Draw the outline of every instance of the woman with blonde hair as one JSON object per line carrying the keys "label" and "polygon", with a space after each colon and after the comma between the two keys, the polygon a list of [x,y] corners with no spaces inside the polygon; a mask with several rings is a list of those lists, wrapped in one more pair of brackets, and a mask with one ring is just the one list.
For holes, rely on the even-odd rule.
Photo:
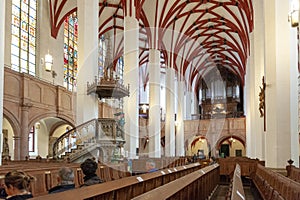
{"label": "woman with blonde hair", "polygon": [[5,181],[5,190],[7,194],[6,200],[22,200],[34,197],[32,195],[29,191],[30,185],[30,183],[33,179],[34,178],[28,175],[24,172],[20,171],[11,171],[13,172],[8,172],[5,176],[4,183]]}

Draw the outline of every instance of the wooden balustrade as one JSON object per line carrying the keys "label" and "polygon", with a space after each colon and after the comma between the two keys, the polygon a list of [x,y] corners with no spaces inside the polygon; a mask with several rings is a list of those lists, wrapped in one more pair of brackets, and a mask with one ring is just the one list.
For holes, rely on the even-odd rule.
{"label": "wooden balustrade", "polygon": [[[155,172],[143,174],[135,176],[128,177],[95,185],[90,186],[71,190],[59,193],[47,195],[42,196],[33,198],[34,199],[52,200],[61,199],[67,200],[82,199],[118,199],[127,200],[161,186],[170,182],[200,169],[201,167],[199,163],[194,163],[194,164],[161,170]],[[205,178],[202,183],[207,186],[212,185],[211,177],[210,173],[208,173],[207,169],[203,169],[200,174],[198,170],[197,174],[202,175],[202,171],[210,176],[210,178]],[[218,177],[214,177],[214,181],[218,181]]]}
{"label": "wooden balustrade", "polygon": [[147,192],[132,199],[137,200],[153,199],[157,200],[174,199],[178,200],[193,199],[203,200],[208,198],[216,187],[219,181],[219,164],[215,164],[201,169],[177,179],[169,183],[151,190]]}

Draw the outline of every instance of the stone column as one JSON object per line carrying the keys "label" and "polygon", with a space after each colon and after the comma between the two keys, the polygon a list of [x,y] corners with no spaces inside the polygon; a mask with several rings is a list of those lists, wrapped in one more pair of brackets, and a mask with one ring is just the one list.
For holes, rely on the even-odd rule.
{"label": "stone column", "polygon": [[185,119],[187,120],[191,120],[192,118],[191,119],[192,109],[192,95],[193,95],[191,91],[186,91],[185,100]]}
{"label": "stone column", "polygon": [[264,63],[265,62],[264,55],[264,42],[265,38],[264,31],[264,21],[260,19],[264,17],[263,5],[263,1],[256,0],[252,3],[255,11],[254,22],[254,29],[250,36],[250,43],[251,41],[250,50],[251,53],[247,63],[245,80],[244,91],[244,109],[246,117],[246,155],[251,158],[258,158],[264,161],[265,157],[265,152],[264,148],[265,144],[264,140],[265,138],[265,133],[263,132],[264,126],[264,122],[263,118],[260,118],[259,107],[259,98],[260,86],[262,86],[262,78],[265,74]]}
{"label": "stone column", "polygon": [[175,87],[175,70],[171,68],[167,68],[166,71],[166,109],[165,130],[165,155],[168,157],[174,157],[175,155],[175,92],[176,94]]}
{"label": "stone column", "polygon": [[26,156],[29,156],[29,119],[29,110],[31,106],[31,104],[30,103],[26,103],[22,105],[21,110],[21,117],[22,115],[21,122],[21,129],[20,142],[20,146],[15,146],[15,148],[20,148],[20,160],[25,160]]}
{"label": "stone column", "polygon": [[139,29],[138,20],[133,16],[125,16],[124,21],[124,83],[130,85],[130,96],[124,98],[125,125],[125,138],[126,142],[124,147],[127,154],[129,158],[137,158],[137,153],[139,145],[139,129],[138,112],[139,104],[138,100],[139,92],[139,47],[138,43],[139,35]]}
{"label": "stone column", "polygon": [[176,156],[184,156],[184,123],[183,119],[184,109],[184,81],[178,81],[177,98],[178,98],[177,105],[177,110],[176,129]]}
{"label": "stone column", "polygon": [[[290,92],[291,120],[291,159],[295,161],[294,162],[293,165],[298,166],[300,162],[299,158],[300,154],[299,134],[299,128],[300,126],[298,125],[299,121],[298,119],[299,113],[299,95],[298,97],[299,89],[299,79],[298,81],[299,73],[298,68],[300,63],[299,50],[300,44],[298,44],[299,40],[298,38],[299,36],[299,24],[298,27],[290,29],[290,35],[291,37],[289,41],[290,43],[290,50],[291,48],[290,57],[291,61],[290,68]],[[300,0],[296,0],[298,1],[298,11],[300,8]],[[299,18],[300,20],[300,16],[299,14]]]}
{"label": "stone column", "polygon": [[87,1],[77,1],[78,11],[78,51],[78,62],[77,93],[77,116],[76,120],[77,126],[87,121],[98,117],[98,98],[96,94],[87,95],[87,82],[93,83],[98,72],[98,26],[99,28],[98,19],[98,11],[99,9],[98,0],[91,0]]}
{"label": "stone column", "polygon": [[[5,27],[5,5],[6,1],[1,1],[0,4],[0,11],[1,15],[0,20],[0,113],[3,113],[3,95],[4,77],[4,45]],[[0,117],[0,131],[1,129],[0,136],[0,158],[2,158],[2,146],[3,142],[2,131],[3,118],[3,114],[1,114]],[[2,165],[2,159],[0,159],[0,165]]]}
{"label": "stone column", "polygon": [[20,150],[21,144],[21,137],[19,136],[13,136],[14,144],[14,158],[12,159],[16,160],[20,160],[21,159],[20,155],[21,149]]}
{"label": "stone column", "polygon": [[149,157],[154,157],[158,158],[161,157],[161,132],[160,109],[160,51],[155,49],[150,49],[149,52],[149,66],[148,64],[149,70],[149,115]]}
{"label": "stone column", "polygon": [[297,84],[295,83],[291,83],[292,74],[290,69],[291,65],[291,46],[289,42],[291,38],[290,35],[290,23],[285,19],[289,10],[289,1],[273,0],[265,0],[263,5],[264,7],[265,41],[265,70],[267,87],[266,88],[266,123],[265,158],[267,167],[276,168],[285,168],[289,159],[298,159],[293,157],[294,148],[299,148],[299,141],[291,141],[294,137],[293,135],[298,133],[297,129],[293,123],[291,119],[293,106],[291,104],[291,93],[297,91],[291,91],[291,84]]}
{"label": "stone column", "polygon": [[[192,101],[191,106],[191,114],[198,114],[200,113],[199,108],[199,101],[197,100],[197,96],[195,91],[193,91],[191,97],[191,103]],[[201,102],[201,99],[200,100]]]}

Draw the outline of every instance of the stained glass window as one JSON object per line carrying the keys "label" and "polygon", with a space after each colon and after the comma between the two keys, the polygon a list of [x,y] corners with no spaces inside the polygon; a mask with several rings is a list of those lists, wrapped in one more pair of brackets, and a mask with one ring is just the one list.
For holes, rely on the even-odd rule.
{"label": "stained glass window", "polygon": [[123,57],[120,57],[118,60],[116,68],[117,75],[121,82],[123,79],[124,66],[124,62]]}
{"label": "stained glass window", "polygon": [[36,0],[12,0],[12,17],[11,32],[12,36],[11,45],[11,68],[16,71],[21,72],[28,73],[35,76],[36,70],[36,20],[36,14],[37,4]]}
{"label": "stained glass window", "polygon": [[106,53],[107,49],[105,41],[105,39],[104,35],[102,35],[99,40],[99,46],[98,51],[99,49],[98,58],[98,77],[103,77],[103,73],[105,61]]}
{"label": "stained glass window", "polygon": [[78,26],[77,13],[75,12],[69,16],[65,19],[64,28],[64,86],[70,91],[76,91],[77,66],[78,52],[77,42],[78,40]]}

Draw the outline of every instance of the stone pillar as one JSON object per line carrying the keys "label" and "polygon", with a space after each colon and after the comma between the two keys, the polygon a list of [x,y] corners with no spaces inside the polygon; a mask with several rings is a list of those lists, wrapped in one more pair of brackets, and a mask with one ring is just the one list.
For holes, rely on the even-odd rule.
{"label": "stone pillar", "polygon": [[[299,26],[296,28],[291,28],[290,31],[290,41],[289,39],[291,52],[290,53],[290,60],[291,64],[290,65],[290,103],[291,109],[290,107],[291,114],[290,119],[291,117],[291,139],[290,137],[291,143],[291,158],[294,162],[293,164],[298,167],[300,162],[299,158],[300,154],[299,134],[298,118],[299,114],[299,99],[298,95],[299,89],[298,91],[299,83],[298,77],[299,75],[298,66],[300,62],[299,57],[299,46],[298,42],[299,42],[298,36],[297,29],[299,30]],[[299,8],[296,9],[300,9],[300,1],[298,0],[297,0]],[[299,14],[299,18],[300,20],[300,16]]]}
{"label": "stone pillar", "polygon": [[265,41],[265,61],[266,83],[267,84],[266,91],[266,123],[265,158],[267,167],[276,168],[285,168],[288,159],[292,158],[292,149],[299,147],[298,141],[291,141],[294,134],[298,134],[298,132],[291,132],[298,129],[296,128],[292,128],[291,117],[291,111],[293,107],[291,105],[291,84],[290,79],[292,74],[290,70],[291,62],[291,51],[289,42],[291,38],[290,35],[290,24],[286,19],[287,14],[289,11],[289,1],[273,0],[265,0],[263,5],[264,7]]}
{"label": "stone pillar", "polygon": [[[200,113],[199,108],[199,101],[197,100],[197,96],[195,91],[193,91],[191,97],[191,103],[192,101],[191,106],[191,114],[198,114]],[[201,102],[201,99],[200,100]]]}
{"label": "stone pillar", "polygon": [[177,110],[176,129],[176,156],[184,156],[184,123],[183,119],[184,105],[184,81],[178,81],[177,98],[178,98],[177,105]]}
{"label": "stone pillar", "polygon": [[98,10],[99,6],[97,0],[91,0],[87,1],[77,1],[78,11],[78,51],[78,61],[77,94],[77,116],[76,120],[77,126],[87,121],[98,117],[98,96],[94,94],[87,95],[87,82],[93,83],[98,72],[98,26],[99,28],[98,19]]}
{"label": "stone pillar", "polygon": [[[1,1],[0,4],[0,11],[1,15],[0,20],[0,113],[3,113],[3,95],[4,77],[4,44],[5,26],[5,5],[6,1]],[[2,130],[3,118],[3,114],[1,114],[0,117],[0,131],[1,129],[0,136],[0,158],[2,158],[3,141]],[[0,159],[0,165],[2,165],[2,159]]]}
{"label": "stone pillar", "polygon": [[20,146],[15,146],[15,148],[20,148],[20,160],[25,160],[26,156],[29,156],[29,119],[29,110],[31,106],[30,103],[26,103],[22,105],[21,110],[21,117],[22,115],[21,122],[21,129],[20,142]]}
{"label": "stone pillar", "polygon": [[187,120],[191,120],[192,108],[192,95],[193,95],[191,91],[186,91],[185,100],[185,119]]}
{"label": "stone pillar", "polygon": [[259,98],[260,86],[262,86],[262,78],[265,74],[264,63],[264,42],[265,38],[264,34],[264,21],[262,20],[264,16],[263,5],[262,7],[263,2],[258,0],[253,1],[253,6],[255,11],[254,22],[254,29],[250,36],[250,43],[251,41],[250,50],[251,53],[247,63],[245,80],[244,89],[244,109],[246,117],[246,155],[251,158],[258,158],[264,161],[265,157],[265,152],[264,148],[265,144],[264,139],[265,139],[264,126],[264,122],[263,118],[260,118],[259,107]]}
{"label": "stone pillar", "polygon": [[176,156],[175,155],[175,92],[176,94],[175,87],[175,70],[171,68],[167,68],[166,71],[166,109],[165,130],[165,156],[170,157]]}
{"label": "stone pillar", "polygon": [[158,158],[161,157],[161,144],[160,139],[161,141],[160,110],[160,51],[155,49],[150,49],[149,52],[149,66],[148,64],[149,70],[149,115],[149,157],[154,157]]}
{"label": "stone pillar", "polygon": [[124,83],[130,85],[130,96],[124,98],[125,125],[125,141],[126,139],[125,147],[126,155],[130,158],[136,158],[139,145],[139,129],[138,112],[139,104],[138,100],[139,94],[139,47],[138,43],[139,35],[139,29],[138,20],[133,16],[125,16],[124,21]]}
{"label": "stone pillar", "polygon": [[14,158],[12,159],[16,160],[20,160],[21,159],[20,155],[21,149],[20,150],[21,144],[21,137],[19,136],[13,136],[14,144]]}

